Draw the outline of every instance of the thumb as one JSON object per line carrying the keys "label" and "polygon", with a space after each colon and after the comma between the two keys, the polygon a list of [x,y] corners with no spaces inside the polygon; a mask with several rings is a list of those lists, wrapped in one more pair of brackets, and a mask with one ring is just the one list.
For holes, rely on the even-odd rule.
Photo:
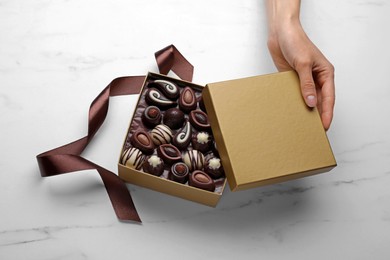
{"label": "thumb", "polygon": [[301,89],[301,92],[307,106],[311,107],[315,107],[317,103],[316,91],[315,84],[313,79],[312,70],[311,66],[306,66],[296,70],[299,76]]}

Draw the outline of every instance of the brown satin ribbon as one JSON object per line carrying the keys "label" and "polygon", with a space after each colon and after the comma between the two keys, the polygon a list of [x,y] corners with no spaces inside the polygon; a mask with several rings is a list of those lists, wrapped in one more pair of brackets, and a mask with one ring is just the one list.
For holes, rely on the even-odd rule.
{"label": "brown satin ribbon", "polygon": [[[140,218],[136,210],[130,194],[125,184],[116,174],[82,157],[81,154],[90,142],[95,134],[103,123],[107,115],[109,102],[109,97],[123,95],[139,94],[145,79],[145,76],[118,77],[112,81],[95,99],[92,103],[89,110],[88,131],[88,135],[80,139],[73,142],[38,155],[37,159],[42,178],[46,177],[79,171],[83,170],[96,169],[100,176],[104,184],[118,219],[126,221],[128,220],[141,222]],[[193,67],[176,48],[175,46],[171,45],[155,53],[157,64],[161,74],[166,74],[171,70],[181,78],[188,81],[192,81],[193,71]]]}

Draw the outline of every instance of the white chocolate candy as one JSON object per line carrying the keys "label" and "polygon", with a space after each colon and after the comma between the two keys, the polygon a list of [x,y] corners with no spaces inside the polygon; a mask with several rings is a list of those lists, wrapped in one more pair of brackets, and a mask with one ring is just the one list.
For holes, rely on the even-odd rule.
{"label": "white chocolate candy", "polygon": [[131,168],[135,168],[136,170],[140,170],[145,159],[145,157],[139,149],[132,147],[133,148],[129,148],[125,149],[121,157],[120,162],[124,165]]}
{"label": "white chocolate candy", "polygon": [[195,170],[202,170],[204,166],[204,155],[200,152],[196,150],[190,150],[186,152],[185,152],[183,156],[183,161],[189,168],[189,169],[191,172]]}
{"label": "white chocolate candy", "polygon": [[172,131],[168,126],[161,124],[159,125],[158,125],[151,131],[150,135],[154,144],[157,146],[162,144],[166,144],[170,143],[173,136]]}

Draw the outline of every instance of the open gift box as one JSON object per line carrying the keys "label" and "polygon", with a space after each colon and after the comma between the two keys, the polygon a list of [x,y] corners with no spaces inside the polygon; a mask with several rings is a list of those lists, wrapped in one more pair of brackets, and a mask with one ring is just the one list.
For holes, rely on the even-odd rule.
{"label": "open gift box", "polygon": [[[232,191],[236,191],[281,182],[328,171],[337,165],[320,118],[318,111],[307,107],[300,93],[299,79],[294,71],[284,72],[208,84],[204,87],[196,84],[159,74],[149,73],[146,78],[122,148],[118,165],[120,178],[127,182],[161,192],[210,206],[216,206],[222,194],[227,180]],[[172,145],[173,138],[188,125],[192,129],[191,140],[196,138],[197,133],[205,132],[210,135],[211,145],[204,154],[200,165],[193,165],[188,158],[188,151],[198,150],[193,141],[183,148],[177,149],[180,153],[177,161],[182,161],[188,166],[189,176],[183,183],[172,180],[171,166],[174,162],[164,160],[164,151],[159,140],[155,140],[152,133],[155,127],[169,121],[166,106],[159,107],[161,100],[173,100],[174,104],[167,107],[183,110],[182,101],[186,87],[191,88],[196,99],[196,105],[189,109],[184,109],[184,119],[170,131],[168,140],[162,142]],[[215,187],[212,191],[196,187],[188,181],[197,169],[205,173],[211,158],[219,158],[225,175],[211,177]],[[168,98],[164,97],[164,88],[160,86],[160,90],[153,94],[150,90],[156,87],[155,80],[162,82],[167,81],[178,87],[181,96]],[[207,119],[212,129],[200,130],[191,118],[191,110],[198,111],[207,110]],[[150,106],[158,106],[162,119],[151,125],[142,119],[144,111]],[[158,174],[148,172],[151,166],[156,167],[156,162],[150,162],[151,156],[162,164],[164,169],[160,169]],[[129,154],[129,151],[133,152],[137,149],[137,154]],[[147,152],[139,151],[138,146]],[[203,176],[197,179],[202,182]],[[143,166],[149,163],[149,168]]]}

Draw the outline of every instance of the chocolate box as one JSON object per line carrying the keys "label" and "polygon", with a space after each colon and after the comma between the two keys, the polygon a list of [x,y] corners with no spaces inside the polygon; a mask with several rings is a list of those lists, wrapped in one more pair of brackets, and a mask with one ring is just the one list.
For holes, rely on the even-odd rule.
{"label": "chocolate box", "polygon": [[[142,90],[122,148],[118,165],[120,178],[130,183],[210,206],[216,206],[222,194],[227,179],[232,191],[236,191],[263,185],[277,183],[318,173],[328,171],[337,165],[318,113],[317,109],[311,109],[306,106],[300,92],[299,81],[295,72],[291,71],[209,84],[205,87],[159,74],[149,73]],[[202,94],[205,107],[212,130],[212,134],[218,151],[214,152],[221,160],[226,177],[221,177],[214,180],[216,187],[215,191],[209,191],[169,180],[167,168],[161,176],[157,176],[123,165],[122,154],[131,146],[129,139],[139,127],[144,128],[140,122],[141,114],[145,109],[145,94],[149,88],[144,86],[149,82],[157,79],[166,80],[174,83],[181,88],[188,86],[195,90],[199,99]]]}
{"label": "chocolate box", "polygon": [[[126,152],[128,148],[133,146],[130,142],[131,137],[140,129],[146,129],[150,134],[154,127],[147,126],[141,119],[143,113],[148,105],[145,97],[147,93],[151,88],[147,87],[148,83],[152,82],[155,80],[166,80],[175,84],[178,86],[181,92],[187,87],[190,87],[196,93],[196,99],[200,99],[203,88],[205,87],[199,85],[158,74],[152,73],[148,73],[143,87],[141,91],[133,117],[130,123],[129,129],[125,139],[118,165],[119,173],[120,178],[127,182],[189,200],[210,206],[216,206],[221,196],[227,179],[224,176],[215,178],[213,182],[215,183],[215,191],[210,191],[191,186],[187,182],[183,184],[168,179],[169,170],[167,166],[161,176],[156,176],[152,174],[144,172],[143,169],[138,169],[124,165],[122,155]],[[169,110],[161,108],[161,111],[164,115],[162,122],[164,122],[166,113]],[[195,101],[196,111],[200,110],[197,100],[196,103]],[[188,120],[189,116],[189,112],[185,112],[185,119]],[[204,155],[206,157],[214,154],[211,152]],[[156,151],[152,151],[153,155],[156,155]],[[202,131],[193,130],[193,132],[200,132]],[[189,144],[190,149],[192,149],[192,144]],[[173,130],[174,134],[179,130]],[[179,107],[178,104],[172,107]],[[183,150],[182,155],[186,152]]]}

